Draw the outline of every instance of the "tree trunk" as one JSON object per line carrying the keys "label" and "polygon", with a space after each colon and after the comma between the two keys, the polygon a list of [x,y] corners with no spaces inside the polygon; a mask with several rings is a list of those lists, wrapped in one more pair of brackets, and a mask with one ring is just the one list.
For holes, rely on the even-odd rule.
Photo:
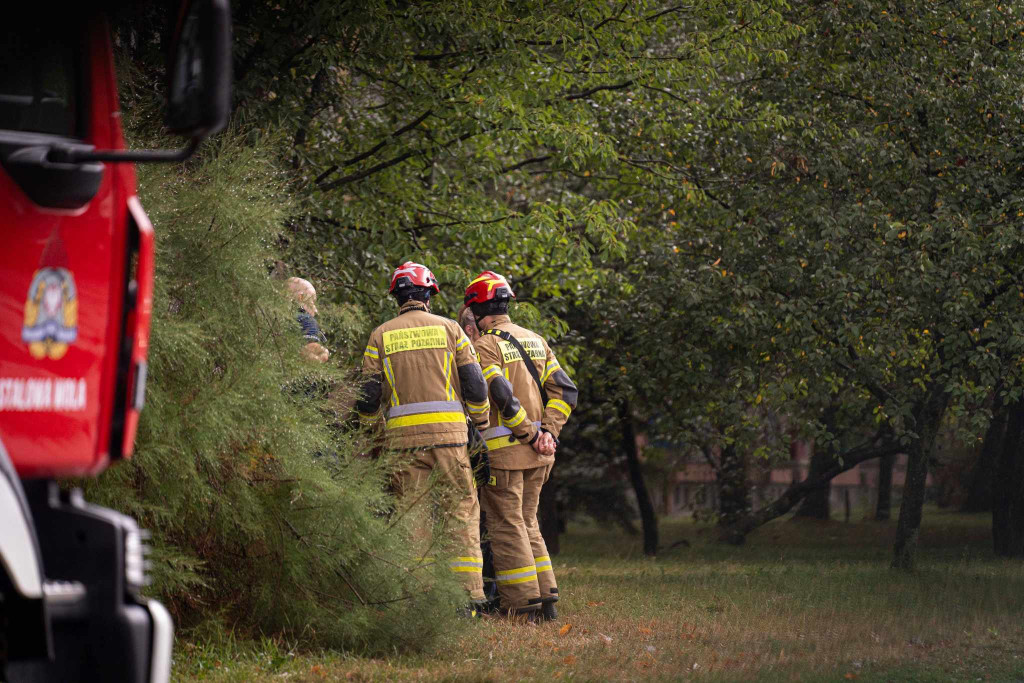
{"label": "tree trunk", "polygon": [[859,448],[843,453],[841,460],[837,457],[830,467],[821,475],[821,480],[817,481],[809,479],[792,483],[776,500],[756,511],[737,521],[729,532],[744,535],[764,524],[787,513],[803,500],[806,495],[827,481],[859,464],[873,459],[900,452],[901,448],[898,444],[883,444],[875,446]]}
{"label": "tree trunk", "polygon": [[894,549],[893,568],[911,570],[914,566],[914,556],[919,535],[928,469],[928,451],[920,439],[909,448],[905,480],[897,529],[897,538]]}
{"label": "tree trunk", "polygon": [[896,458],[896,454],[890,454],[881,458],[879,462],[879,471],[877,497],[876,511],[875,516],[876,521],[887,521],[891,519],[892,494],[893,482],[893,472]]}
{"label": "tree trunk", "polygon": [[674,484],[675,472],[670,470],[665,472],[664,479],[662,483],[662,507],[661,512],[662,516],[668,516],[674,513]]}
{"label": "tree trunk", "polygon": [[656,556],[658,547],[658,534],[656,514],[644,480],[640,462],[632,414],[628,402],[622,399],[619,404],[619,415],[622,433],[622,446],[626,456],[631,480],[635,492],[642,523],[645,555]]}
{"label": "tree trunk", "polygon": [[[829,481],[822,486],[811,491],[804,499],[795,514],[798,517],[826,520],[830,519],[830,504],[831,486]],[[823,471],[827,469],[835,458],[831,450],[816,449],[811,457],[808,479],[819,480]]]}
{"label": "tree trunk", "polygon": [[556,556],[560,551],[560,540],[561,522],[557,502],[556,488],[553,483],[553,471],[541,490],[538,513],[540,530],[550,556]]}
{"label": "tree trunk", "polygon": [[734,446],[728,445],[721,451],[720,468],[717,474],[717,484],[719,495],[719,526],[722,531],[720,539],[736,545],[744,543],[745,535],[734,531],[737,522],[751,514],[750,491],[747,477],[746,458]]}
{"label": "tree trunk", "polygon": [[318,103],[326,84],[327,70],[322,67],[316,73],[310,90],[310,94],[303,111],[302,123],[296,131],[293,140],[293,153],[292,166],[296,170],[300,164],[300,152],[305,143],[308,136],[308,129],[318,109]]}
{"label": "tree trunk", "polygon": [[1004,437],[996,459],[992,490],[992,524],[994,551],[997,555],[1005,557],[1024,557],[1024,458],[1021,454],[1020,442],[1024,434],[1024,403],[1017,403],[1007,408],[1007,420]]}
{"label": "tree trunk", "polygon": [[993,417],[985,436],[977,459],[972,469],[968,486],[967,496],[961,509],[962,512],[988,512],[993,510],[993,474],[1005,442],[1010,408],[995,405]]}
{"label": "tree trunk", "polygon": [[919,535],[927,481],[929,458],[933,449],[948,400],[948,394],[939,388],[930,388],[929,394],[915,413],[917,437],[907,449],[908,460],[894,548],[893,568],[909,570],[914,569],[914,558]]}

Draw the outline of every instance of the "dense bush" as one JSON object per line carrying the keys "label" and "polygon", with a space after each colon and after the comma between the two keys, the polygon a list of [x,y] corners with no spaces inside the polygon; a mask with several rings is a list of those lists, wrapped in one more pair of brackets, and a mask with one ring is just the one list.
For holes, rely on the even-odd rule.
{"label": "dense bush", "polygon": [[[140,195],[157,230],[157,266],[147,402],[140,425],[135,458],[110,470],[88,488],[90,499],[125,511],[153,532],[152,592],[170,604],[181,626],[197,625],[212,618],[239,631],[291,636],[304,642],[376,651],[427,644],[451,620],[459,595],[445,567],[417,565],[401,516],[389,514],[393,504],[385,488],[392,461],[359,457],[364,436],[329,426],[340,421],[330,405],[346,403],[344,377],[333,365],[313,366],[300,358],[301,337],[282,284],[270,277],[279,231],[292,204],[265,146],[225,135],[188,165],[140,167]],[[347,320],[343,311],[327,316],[335,322]]]}

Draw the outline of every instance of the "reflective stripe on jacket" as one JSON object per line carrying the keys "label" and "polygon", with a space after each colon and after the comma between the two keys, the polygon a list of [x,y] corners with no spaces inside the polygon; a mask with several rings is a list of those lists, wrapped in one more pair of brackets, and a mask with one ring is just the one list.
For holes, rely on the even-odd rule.
{"label": "reflective stripe on jacket", "polygon": [[364,352],[362,369],[364,377],[363,395],[357,405],[362,421],[374,421],[382,415],[390,447],[405,448],[466,444],[467,440],[467,411],[479,428],[486,428],[490,408],[485,386],[473,346],[455,321],[431,314],[420,301],[408,301],[401,307],[399,315],[374,330]]}
{"label": "reflective stripe on jacket", "polygon": [[[507,332],[521,344],[537,370],[548,397],[547,405],[542,405],[540,390],[513,344],[494,334],[484,334],[476,343],[476,348],[491,397],[491,428],[483,434],[488,443],[491,468],[500,469],[528,469],[553,463],[554,457],[539,455],[529,444],[541,427],[557,438],[577,402],[577,388],[562,368],[545,340],[535,333],[512,323],[507,315],[495,316],[491,328]],[[503,401],[501,397],[503,379],[510,385],[515,401]]]}

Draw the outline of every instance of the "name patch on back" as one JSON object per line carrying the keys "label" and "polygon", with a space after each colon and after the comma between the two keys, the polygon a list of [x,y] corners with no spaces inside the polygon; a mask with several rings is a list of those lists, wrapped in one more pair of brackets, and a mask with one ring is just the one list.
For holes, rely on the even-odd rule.
{"label": "name patch on back", "polygon": [[446,348],[448,344],[447,334],[443,325],[429,326],[391,330],[383,333],[384,353],[390,355],[405,351],[441,348]]}
{"label": "name patch on back", "polygon": [[[542,342],[534,338],[520,340],[520,343],[531,359],[535,359],[544,360],[546,357]],[[504,363],[509,363],[523,360],[518,351],[511,343],[503,340],[499,340],[498,345],[503,357]]]}

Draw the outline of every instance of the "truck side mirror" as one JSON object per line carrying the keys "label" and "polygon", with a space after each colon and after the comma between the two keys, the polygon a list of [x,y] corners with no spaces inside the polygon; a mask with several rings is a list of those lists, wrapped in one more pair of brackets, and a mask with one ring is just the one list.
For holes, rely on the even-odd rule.
{"label": "truck side mirror", "polygon": [[168,108],[165,122],[171,132],[195,138],[202,138],[222,130],[226,125],[230,108],[231,61],[231,24],[228,0],[192,0],[181,12],[172,38],[170,58],[168,64]]}
{"label": "truck side mirror", "polygon": [[183,161],[192,155],[204,138],[223,129],[226,125],[230,110],[231,88],[231,28],[229,0],[184,0],[172,36],[168,70],[168,108],[166,123],[171,132],[191,137],[186,147],[175,150],[96,150],[87,145],[53,142],[40,158],[52,164],[78,164],[86,162],[125,162],[146,163]]}

